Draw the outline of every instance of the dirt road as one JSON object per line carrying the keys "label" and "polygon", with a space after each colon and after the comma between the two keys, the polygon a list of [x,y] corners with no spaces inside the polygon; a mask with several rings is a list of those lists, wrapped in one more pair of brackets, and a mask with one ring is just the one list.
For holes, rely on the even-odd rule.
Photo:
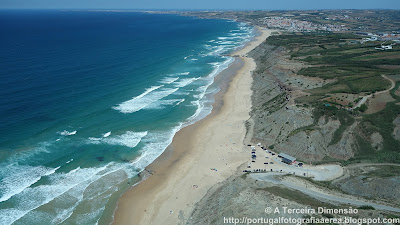
{"label": "dirt road", "polygon": [[382,77],[390,81],[391,83],[391,87],[389,89],[377,92],[374,93],[363,97],[352,109],[355,109],[359,107],[363,104],[368,100],[368,98],[372,97],[374,95],[376,96],[377,95],[388,92],[394,88],[395,86],[395,82],[391,79],[384,75],[382,75]]}
{"label": "dirt road", "polygon": [[334,202],[342,204],[348,204],[356,206],[363,206],[368,205],[373,207],[378,210],[381,210],[395,212],[400,212],[400,208],[397,208],[389,206],[374,203],[363,200],[351,198],[350,197],[346,198],[347,197],[338,196],[328,193],[323,192],[323,191],[308,187],[309,188],[303,187],[297,183],[293,183],[286,180],[282,180],[276,179],[276,176],[282,175],[281,173],[273,172],[267,173],[256,173],[250,174],[251,177],[257,180],[265,181],[270,182],[277,185],[283,185],[291,189],[297,190],[305,194],[318,199],[325,202]]}

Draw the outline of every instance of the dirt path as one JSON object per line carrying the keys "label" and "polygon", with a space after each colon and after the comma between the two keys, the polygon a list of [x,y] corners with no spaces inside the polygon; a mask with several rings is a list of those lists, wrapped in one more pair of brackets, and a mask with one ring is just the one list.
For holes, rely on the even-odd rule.
{"label": "dirt path", "polygon": [[357,167],[357,168],[361,167],[370,166],[400,166],[400,164],[390,163],[361,163],[357,164],[353,164],[345,167],[348,168],[352,168]]}
{"label": "dirt path", "polygon": [[308,188],[299,185],[285,180],[279,180],[274,177],[277,175],[283,175],[274,171],[269,173],[258,173],[250,174],[251,177],[257,180],[267,181],[277,185],[283,185],[291,189],[294,189],[300,191],[305,194],[318,199],[325,202],[334,202],[342,204],[348,204],[356,206],[363,206],[368,205],[373,207],[378,210],[381,210],[395,212],[400,212],[400,208],[393,207],[357,199],[353,199],[335,195],[323,192],[323,191],[308,187]]}
{"label": "dirt path", "polygon": [[368,100],[368,98],[372,97],[374,95],[378,95],[384,93],[386,93],[393,89],[395,86],[395,82],[391,79],[384,75],[382,75],[383,78],[389,80],[391,83],[391,87],[388,89],[382,91],[376,92],[374,93],[363,97],[352,109],[355,109],[359,107],[363,104]]}

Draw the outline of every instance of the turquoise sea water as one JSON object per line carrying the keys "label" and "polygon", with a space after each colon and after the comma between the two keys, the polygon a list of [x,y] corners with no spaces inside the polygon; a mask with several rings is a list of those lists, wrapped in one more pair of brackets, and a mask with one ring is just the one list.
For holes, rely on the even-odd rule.
{"label": "turquoise sea water", "polygon": [[128,182],[163,152],[179,129],[202,118],[211,111],[212,95],[219,90],[213,83],[214,77],[234,60],[223,55],[242,45],[252,37],[253,29],[241,23],[223,20],[208,20],[172,15],[162,15],[127,12],[75,11],[0,11],[0,120],[0,224],[95,224],[107,221],[105,213],[113,210],[115,200],[129,186]]}

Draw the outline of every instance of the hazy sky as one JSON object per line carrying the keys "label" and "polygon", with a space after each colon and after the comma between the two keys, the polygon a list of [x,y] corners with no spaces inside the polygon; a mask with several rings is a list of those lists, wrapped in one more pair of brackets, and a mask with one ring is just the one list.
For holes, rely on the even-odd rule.
{"label": "hazy sky", "polygon": [[400,0],[0,0],[0,8],[41,8],[45,9],[49,8],[70,9],[264,9],[268,10],[283,9],[372,9],[376,8],[393,9],[400,9]]}

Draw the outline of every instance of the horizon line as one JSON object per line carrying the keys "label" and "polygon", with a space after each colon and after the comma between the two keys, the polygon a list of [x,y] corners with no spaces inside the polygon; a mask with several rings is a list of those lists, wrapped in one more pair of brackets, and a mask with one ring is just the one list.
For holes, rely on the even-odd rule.
{"label": "horizon line", "polygon": [[164,12],[173,11],[330,11],[353,10],[383,10],[400,11],[400,9],[380,8],[340,8],[330,9],[326,8],[314,9],[205,9],[207,8],[201,9],[172,9],[174,8],[168,9],[157,9],[153,8],[149,9],[141,8],[123,9],[113,8],[115,9],[97,8],[0,8],[0,10],[54,10],[77,11],[136,11],[140,12],[149,11],[166,11]]}

